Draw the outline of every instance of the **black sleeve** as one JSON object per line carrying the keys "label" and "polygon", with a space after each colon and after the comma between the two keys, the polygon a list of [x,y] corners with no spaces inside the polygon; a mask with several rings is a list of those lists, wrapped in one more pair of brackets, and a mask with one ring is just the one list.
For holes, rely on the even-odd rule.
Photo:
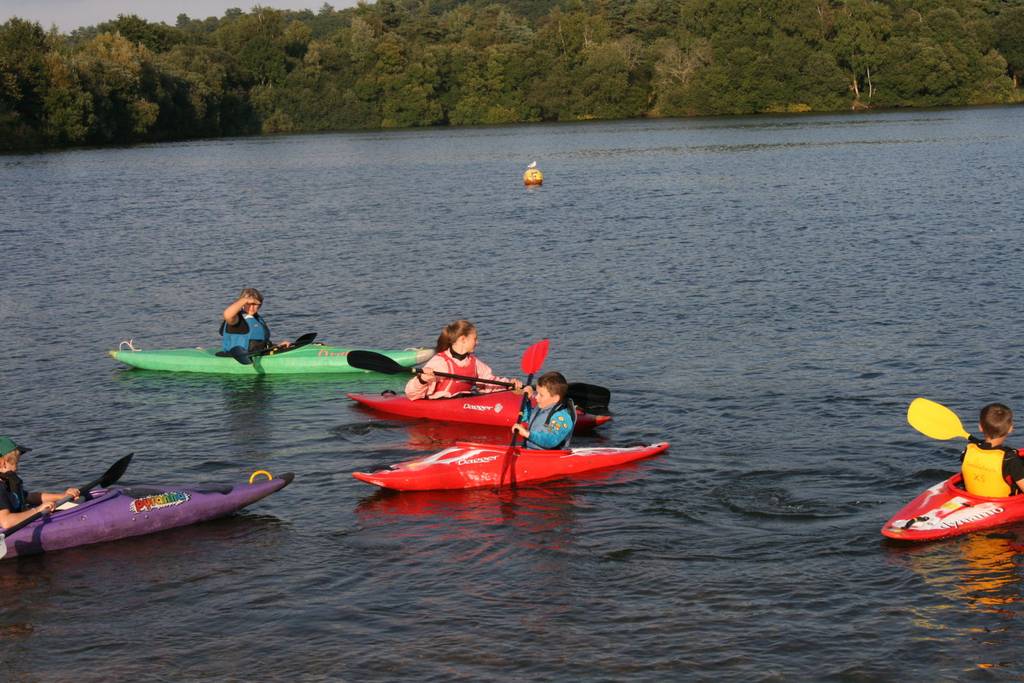
{"label": "black sleeve", "polygon": [[1024,479],[1024,459],[1015,454],[1006,453],[1004,456],[1003,467],[1004,475],[1010,476],[1014,482]]}
{"label": "black sleeve", "polygon": [[224,330],[227,332],[235,334],[245,334],[249,332],[249,327],[243,315],[239,314],[238,317],[239,321],[236,325],[227,324],[225,321]]}

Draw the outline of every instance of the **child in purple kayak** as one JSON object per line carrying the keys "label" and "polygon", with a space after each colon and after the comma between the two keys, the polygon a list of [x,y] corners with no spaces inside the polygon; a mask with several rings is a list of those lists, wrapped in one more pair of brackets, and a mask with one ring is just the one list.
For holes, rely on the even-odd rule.
{"label": "child in purple kayak", "polygon": [[19,445],[7,436],[0,436],[0,529],[8,529],[39,512],[50,513],[55,509],[57,501],[66,496],[76,499],[81,495],[78,488],[68,488],[63,493],[27,492],[17,472],[20,457],[31,449]]}

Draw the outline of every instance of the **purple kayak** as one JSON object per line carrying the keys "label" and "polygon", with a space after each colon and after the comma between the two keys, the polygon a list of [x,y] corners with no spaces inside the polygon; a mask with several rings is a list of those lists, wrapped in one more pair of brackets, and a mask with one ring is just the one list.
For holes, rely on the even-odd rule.
{"label": "purple kayak", "polygon": [[91,490],[92,499],[36,520],[5,538],[6,558],[27,555],[153,533],[223,517],[249,505],[287,486],[294,479],[291,472],[280,476],[237,485],[153,486],[112,487]]}

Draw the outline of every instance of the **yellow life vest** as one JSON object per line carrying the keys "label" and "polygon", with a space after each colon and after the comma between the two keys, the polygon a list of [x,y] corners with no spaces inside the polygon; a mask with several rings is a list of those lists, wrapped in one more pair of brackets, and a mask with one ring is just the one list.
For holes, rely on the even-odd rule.
{"label": "yellow life vest", "polygon": [[967,445],[962,467],[963,481],[968,492],[977,495],[989,497],[1007,497],[1011,495],[1012,491],[1011,485],[1005,479],[1003,473],[1003,461],[1005,453],[1002,448],[987,450],[972,442]]}

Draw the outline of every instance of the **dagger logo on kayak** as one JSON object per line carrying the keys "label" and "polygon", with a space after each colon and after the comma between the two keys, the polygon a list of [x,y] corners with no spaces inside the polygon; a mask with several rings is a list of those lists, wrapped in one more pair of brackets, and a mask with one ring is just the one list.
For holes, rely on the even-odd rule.
{"label": "dagger logo on kayak", "polygon": [[489,462],[497,459],[499,454],[480,449],[466,449],[459,447],[451,447],[426,458],[402,464],[402,469],[413,470],[437,464],[451,464],[455,465],[474,464]]}
{"label": "dagger logo on kayak", "polygon": [[490,456],[478,458],[464,459],[455,460],[455,464],[461,465],[474,464],[480,464],[493,461],[497,459],[498,455],[494,455]]}
{"label": "dagger logo on kayak", "polygon": [[130,510],[133,514],[137,514],[162,508],[180,505],[190,500],[191,496],[185,492],[172,492],[163,493],[156,495],[135,499],[130,503]]}

